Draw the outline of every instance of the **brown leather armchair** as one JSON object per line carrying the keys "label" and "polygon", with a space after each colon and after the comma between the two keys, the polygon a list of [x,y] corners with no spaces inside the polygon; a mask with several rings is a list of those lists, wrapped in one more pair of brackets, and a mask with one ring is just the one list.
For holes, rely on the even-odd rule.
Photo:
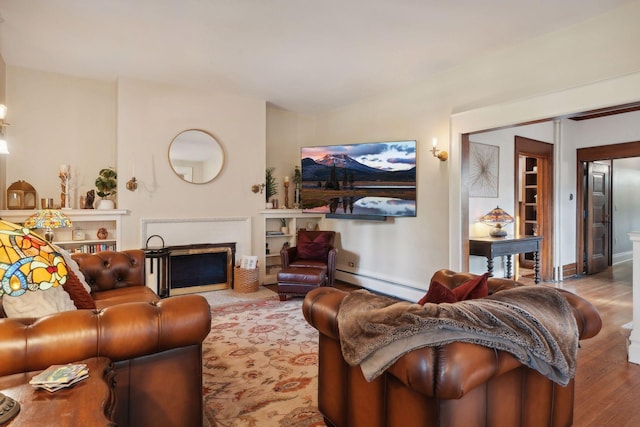
{"label": "brown leather armchair", "polygon": [[[312,231],[302,229],[298,231],[297,242],[297,246],[281,249],[281,263],[282,269],[303,267],[326,268],[326,277],[325,286],[333,287],[335,280],[337,256],[337,250],[334,246],[335,235],[335,231]],[[297,248],[302,244],[309,243],[312,249],[303,251]],[[311,257],[307,256],[311,252],[315,252],[315,256]],[[318,256],[320,252],[324,255],[322,257]],[[326,246],[326,250],[321,247]]]}
{"label": "brown leather armchair", "polygon": [[[470,343],[458,342],[413,350],[401,357],[377,378],[370,382],[366,381],[359,366],[351,366],[343,359],[337,321],[342,301],[347,293],[334,288],[317,288],[308,293],[303,303],[303,313],[308,322],[319,331],[319,357],[318,406],[328,426],[340,427],[471,426],[571,426],[573,421],[574,393],[574,379],[566,386],[561,386],[534,370],[523,365],[510,353]],[[562,291],[572,308],[577,323],[579,339],[594,337],[601,329],[601,319],[595,307],[578,295]],[[454,288],[475,275],[442,270],[435,274],[433,279],[450,288]],[[507,279],[489,278],[488,285],[490,294],[501,290],[524,285]]]}

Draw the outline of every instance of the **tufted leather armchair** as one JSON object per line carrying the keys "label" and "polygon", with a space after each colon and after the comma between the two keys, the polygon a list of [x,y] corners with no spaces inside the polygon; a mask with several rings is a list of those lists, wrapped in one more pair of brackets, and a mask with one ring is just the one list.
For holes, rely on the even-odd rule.
{"label": "tufted leather armchair", "polygon": [[312,241],[325,236],[329,247],[326,258],[322,260],[314,259],[307,259],[301,256],[296,246],[285,248],[281,250],[281,266],[283,270],[290,267],[307,267],[326,268],[326,286],[334,287],[337,261],[337,250],[334,246],[335,235],[335,231],[312,231],[302,229],[298,231],[298,242],[302,238],[307,238]]}
{"label": "tufted leather armchair", "polygon": [[[479,345],[460,342],[414,350],[401,357],[382,374],[371,382],[366,381],[359,366],[352,367],[346,363],[342,356],[337,317],[343,299],[348,293],[334,288],[317,288],[308,293],[303,303],[303,313],[308,322],[319,331],[319,353],[318,406],[328,426],[341,427],[384,427],[429,426],[465,427],[480,426],[571,426],[573,421],[574,380],[564,387],[553,382],[534,370],[523,365],[511,354]],[[596,308],[581,297],[566,291],[562,291],[572,307],[577,324],[580,339],[590,338],[598,333],[602,324]],[[432,277],[451,289],[475,276],[468,273],[458,273],[448,270],[440,270]],[[489,293],[524,285],[508,279],[489,278]]]}
{"label": "tufted leather armchair", "polygon": [[210,331],[211,317],[209,303],[200,295],[183,295],[160,300],[152,290],[145,286],[144,253],[141,249],[118,252],[103,252],[93,255],[73,254],[91,288],[97,310],[83,309],[58,313],[38,318],[0,318],[0,376],[45,369],[50,365],[69,363],[97,356],[105,356],[113,361],[116,371],[116,394],[115,421],[118,426],[202,426],[202,343]]}

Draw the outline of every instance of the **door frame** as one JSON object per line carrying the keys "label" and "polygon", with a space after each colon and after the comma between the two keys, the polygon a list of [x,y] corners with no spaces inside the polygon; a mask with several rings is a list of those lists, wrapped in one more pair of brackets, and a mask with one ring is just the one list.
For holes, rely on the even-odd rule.
{"label": "door frame", "polygon": [[534,157],[538,159],[538,193],[543,195],[538,201],[538,212],[542,214],[542,221],[539,221],[540,228],[538,233],[543,237],[541,245],[540,261],[540,274],[543,281],[553,280],[554,211],[554,144],[515,135],[514,142],[514,191],[514,209],[518,213],[518,194],[521,181],[518,165],[520,156]]}
{"label": "door frame", "polygon": [[601,160],[610,160],[634,157],[640,157],[640,140],[631,142],[621,143],[591,147],[577,149],[576,158],[577,185],[576,192],[577,196],[576,211],[576,270],[577,274],[584,274],[584,250],[585,246],[584,223],[584,211],[585,207],[584,194],[585,189],[584,184],[585,175],[584,170],[586,163]]}

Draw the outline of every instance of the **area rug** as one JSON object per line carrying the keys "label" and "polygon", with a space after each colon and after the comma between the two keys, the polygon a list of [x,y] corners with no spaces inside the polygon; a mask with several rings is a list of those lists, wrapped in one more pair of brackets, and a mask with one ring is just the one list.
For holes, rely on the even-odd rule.
{"label": "area rug", "polygon": [[264,300],[238,303],[212,307],[212,330],[203,344],[203,394],[205,406],[205,419],[211,426],[224,427],[240,426],[255,427],[269,426],[296,427],[324,426],[323,419],[317,409],[317,392],[318,332],[305,321],[301,311],[302,299],[295,299],[290,301]]}
{"label": "area rug", "polygon": [[219,290],[199,293],[201,295],[205,297],[209,303],[211,307],[230,304],[247,301],[253,301],[271,299],[277,299],[279,294],[265,287],[260,286],[256,292],[251,292],[243,293],[230,289]]}

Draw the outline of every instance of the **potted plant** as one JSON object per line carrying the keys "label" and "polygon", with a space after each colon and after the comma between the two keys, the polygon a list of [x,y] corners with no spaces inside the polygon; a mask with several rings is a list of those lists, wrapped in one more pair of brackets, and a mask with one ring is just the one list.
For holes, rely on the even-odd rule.
{"label": "potted plant", "polygon": [[280,219],[281,223],[281,232],[285,235],[286,235],[290,232],[289,231],[286,218],[282,218]]}
{"label": "potted plant", "polygon": [[114,209],[114,201],[108,197],[117,194],[117,173],[112,167],[101,169],[98,177],[95,181],[95,185],[98,190],[96,194],[101,197],[101,200],[97,201],[96,205],[96,209]]}
{"label": "potted plant", "polygon": [[278,191],[274,174],[275,167],[271,167],[266,169],[265,178],[265,192],[266,208],[269,209],[273,207],[273,205],[271,201],[271,197],[277,195]]}

